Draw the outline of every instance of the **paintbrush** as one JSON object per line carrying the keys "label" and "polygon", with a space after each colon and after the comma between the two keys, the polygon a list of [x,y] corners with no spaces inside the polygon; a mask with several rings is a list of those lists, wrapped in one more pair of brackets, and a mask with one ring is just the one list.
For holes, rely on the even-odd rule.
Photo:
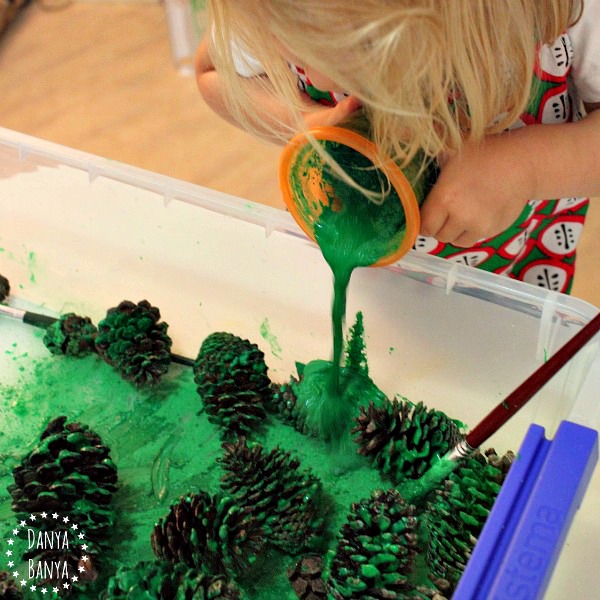
{"label": "paintbrush", "polygon": [[401,495],[409,502],[414,503],[440,485],[461,462],[470,456],[508,421],[572,358],[584,347],[600,329],[600,312],[551,357],[501,402],[463,439],[445,455],[438,460],[420,479],[405,482],[398,488]]}
{"label": "paintbrush", "polygon": [[[30,325],[40,328],[45,329],[47,328],[59,320],[58,318],[42,314],[15,308],[0,304],[0,315],[5,315],[20,320],[24,323]],[[171,353],[171,360],[175,363],[187,366],[194,366],[194,360],[177,354]]]}

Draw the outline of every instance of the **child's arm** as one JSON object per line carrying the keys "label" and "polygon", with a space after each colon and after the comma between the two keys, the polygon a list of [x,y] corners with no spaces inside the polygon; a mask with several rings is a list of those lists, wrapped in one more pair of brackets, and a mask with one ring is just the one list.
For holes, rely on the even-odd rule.
{"label": "child's arm", "polygon": [[470,247],[480,240],[497,234],[509,227],[518,217],[529,199],[600,196],[600,104],[586,106],[589,115],[576,123],[530,126],[488,137],[480,143],[466,143],[462,153],[447,158],[438,180],[421,209],[421,234],[462,247]]}
{"label": "child's arm", "polygon": [[[249,98],[253,105],[252,115],[260,111],[250,123],[254,132],[268,141],[281,144],[295,133],[297,127],[294,117],[285,103],[280,100],[266,88],[263,81],[257,79],[266,76],[240,77],[241,82],[245,87]],[[230,112],[224,99],[224,95],[219,76],[211,59],[207,42],[202,40],[195,56],[195,67],[197,84],[201,94],[206,102],[217,114],[238,127],[241,125],[237,120],[235,115]],[[306,106],[306,110],[301,113],[307,128],[317,125],[335,125],[347,118],[350,114],[359,108],[360,104],[355,97],[349,96],[333,107],[325,107],[313,101],[299,90],[298,93],[302,103]]]}

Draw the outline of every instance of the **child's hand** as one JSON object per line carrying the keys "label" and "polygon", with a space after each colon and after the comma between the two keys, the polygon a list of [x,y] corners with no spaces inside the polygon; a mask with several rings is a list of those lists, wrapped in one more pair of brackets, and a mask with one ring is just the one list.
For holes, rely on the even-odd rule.
{"label": "child's hand", "polygon": [[479,143],[466,142],[460,154],[446,156],[440,161],[442,168],[438,180],[421,208],[421,235],[433,237],[439,241],[462,247],[471,247],[479,240],[493,236],[505,230],[517,219],[536,188],[535,172],[518,144],[514,144],[510,132],[487,137]]}
{"label": "child's hand", "polygon": [[[304,118],[307,128],[319,126],[336,126],[342,123],[353,113],[362,107],[362,103],[354,96],[348,96],[338,102],[335,107],[325,107],[309,110],[303,113]],[[314,101],[307,99],[310,104],[314,106]]]}

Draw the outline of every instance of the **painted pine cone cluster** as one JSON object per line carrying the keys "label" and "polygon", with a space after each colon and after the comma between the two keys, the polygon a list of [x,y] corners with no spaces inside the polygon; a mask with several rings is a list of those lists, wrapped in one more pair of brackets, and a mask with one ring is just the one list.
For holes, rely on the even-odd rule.
{"label": "painted pine cone cluster", "polygon": [[225,454],[219,461],[225,473],[222,478],[221,485],[224,491],[235,498],[238,504],[251,510],[258,524],[262,529],[265,540],[291,554],[296,554],[320,544],[324,525],[322,499],[322,483],[310,470],[300,470],[300,461],[278,447],[268,452],[258,443],[248,446],[245,437],[235,442],[224,444]]}
{"label": "painted pine cone cluster", "polygon": [[[70,520],[64,527],[65,532],[73,523],[84,533],[88,552],[93,563],[116,517],[110,506],[113,495],[117,488],[117,469],[110,457],[110,452],[96,433],[80,423],[66,423],[67,417],[61,416],[51,421],[42,434],[38,446],[12,471],[15,483],[7,487],[12,497],[12,508],[19,515],[56,511]],[[34,549],[25,554],[26,559],[36,557],[40,560],[52,560],[52,550],[40,550]],[[78,558],[73,555],[68,561],[74,571],[78,566]],[[88,572],[82,578],[95,576]]]}
{"label": "painted pine cone cluster", "polygon": [[349,599],[389,600],[409,598],[412,587],[407,578],[413,567],[414,557],[418,551],[417,540],[417,519],[415,515],[415,507],[406,503],[396,490],[375,490],[369,498],[353,504],[346,523],[341,528],[336,549],[328,553],[324,577],[334,600]]}
{"label": "painted pine cone cluster", "polygon": [[124,379],[139,387],[157,384],[170,367],[172,341],[167,333],[168,325],[164,322],[160,322],[160,311],[145,299],[136,304],[125,299],[118,306],[108,310],[106,316],[98,325],[98,332],[95,342],[96,351],[106,362],[114,367]]}
{"label": "painted pine cone cluster", "polygon": [[106,590],[102,596],[102,600],[112,600],[121,598],[132,600],[146,599],[159,600],[242,600],[242,595],[238,587],[232,582],[220,575],[209,575],[181,564],[172,565],[163,561],[143,561],[132,567],[121,567],[109,581]]}
{"label": "painted pine cone cluster", "polygon": [[263,352],[254,344],[230,333],[217,332],[210,335],[203,341],[193,369],[195,383],[210,421],[220,426],[224,438],[246,435],[263,423],[266,415],[264,405],[269,400],[271,383],[268,375]]}
{"label": "painted pine cone cluster", "polygon": [[271,396],[268,406],[269,411],[284,423],[288,424],[301,433],[307,434],[309,430],[306,420],[305,410],[297,404],[297,397],[294,391],[294,386],[299,383],[296,378],[291,377],[290,382],[282,384],[273,384]]}
{"label": "painted pine cone cluster", "polygon": [[68,313],[63,315],[54,323],[47,328],[43,340],[44,344],[52,354],[58,355],[83,356],[95,351],[95,340],[97,333],[97,328],[92,322],[89,317],[82,317],[72,313]]}
{"label": "painted pine cone cluster", "polygon": [[403,399],[392,402],[387,402],[380,406],[370,403],[366,407],[362,406],[352,433],[358,434],[355,440],[359,445],[358,453],[370,457],[381,471],[389,477],[396,486],[405,479],[418,479],[429,469],[433,461],[456,445],[460,439],[460,432],[455,422],[440,411],[427,409],[422,403],[414,405]]}
{"label": "painted pine cone cluster", "polygon": [[2,302],[9,296],[10,292],[10,284],[7,278],[6,278],[0,274],[0,302]]}
{"label": "painted pine cone cluster", "polygon": [[500,457],[491,449],[485,456],[479,453],[457,468],[444,483],[441,489],[436,490],[435,495],[429,503],[425,518],[430,536],[427,551],[427,562],[433,574],[449,581],[453,589],[460,578],[507,473],[514,458],[512,452]]}
{"label": "painted pine cone cluster", "polygon": [[21,592],[8,572],[2,571],[0,574],[0,600],[21,600],[23,596]]}
{"label": "painted pine cone cluster", "polygon": [[249,563],[253,562],[263,546],[263,533],[252,514],[252,507],[240,507],[231,496],[220,494],[212,496],[204,491],[197,494],[190,494],[171,506],[169,513],[155,525],[151,538],[152,547],[156,556],[171,563],[180,563],[199,569],[208,574],[218,574],[233,575],[246,569]]}
{"label": "painted pine cone cluster", "polygon": [[326,600],[328,596],[327,591],[327,587],[322,577],[323,565],[323,559],[319,556],[306,556],[288,569],[287,573],[289,581],[297,597],[301,600]]}

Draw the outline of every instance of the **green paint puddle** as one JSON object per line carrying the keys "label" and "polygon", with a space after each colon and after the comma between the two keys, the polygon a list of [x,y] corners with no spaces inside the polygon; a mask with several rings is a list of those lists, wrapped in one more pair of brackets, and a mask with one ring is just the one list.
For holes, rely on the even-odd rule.
{"label": "green paint puddle", "polygon": [[[7,539],[16,519],[11,511],[11,499],[5,488],[13,482],[12,470],[39,442],[39,435],[50,420],[61,414],[87,425],[101,436],[118,468],[119,486],[112,503],[118,520],[109,538],[112,549],[101,557],[99,586],[122,565],[134,566],[139,560],[154,560],[149,537],[155,523],[166,515],[172,502],[185,495],[202,490],[213,494],[217,492],[222,471],[217,459],[222,455],[219,429],[208,421],[206,414],[198,414],[202,405],[196,391],[191,369],[174,365],[155,391],[138,391],[120,378],[114,370],[94,354],[82,358],[66,358],[28,359],[25,372],[15,385],[0,385],[0,439],[3,447],[0,474],[0,540]],[[336,532],[344,521],[351,503],[387,485],[380,474],[365,460],[353,453],[299,433],[274,419],[263,432],[252,437],[270,450],[278,445],[296,455],[304,468],[310,468],[324,483],[331,512],[327,533],[333,544]],[[294,559],[277,551],[271,551],[259,560],[243,583],[250,600],[291,600],[295,597],[285,573]],[[96,600],[99,588],[87,594],[78,593],[78,598]],[[23,563],[14,567],[26,573],[27,565]],[[0,570],[6,567],[0,558]]]}

